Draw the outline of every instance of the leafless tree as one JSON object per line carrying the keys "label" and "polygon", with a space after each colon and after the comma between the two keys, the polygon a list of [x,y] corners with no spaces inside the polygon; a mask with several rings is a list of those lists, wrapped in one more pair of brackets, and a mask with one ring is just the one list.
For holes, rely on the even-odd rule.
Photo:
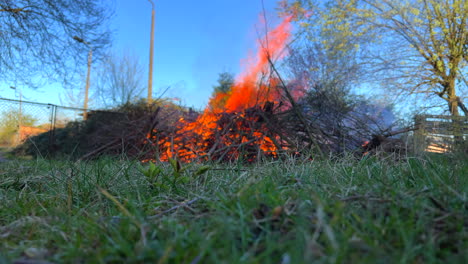
{"label": "leafless tree", "polygon": [[144,77],[144,69],[137,55],[129,51],[125,51],[121,53],[112,52],[104,59],[100,68],[98,71],[96,92],[99,94],[99,101],[106,107],[121,105],[136,101],[137,99],[141,97],[145,87],[143,83]]}
{"label": "leafless tree", "polygon": [[[64,89],[60,94],[59,97],[60,105],[75,108],[83,108],[83,104],[85,96],[85,80],[80,81],[82,82],[78,82],[83,85],[80,87],[76,87]],[[100,106],[99,105],[96,99],[97,98],[99,97],[97,92],[96,91],[92,91],[90,98],[88,103],[89,109],[96,109]]]}
{"label": "leafless tree", "polygon": [[0,0],[0,80],[4,81],[27,83],[31,85],[40,80],[66,80],[75,73],[77,66],[85,65],[89,47],[76,42],[72,37],[76,36],[84,40],[92,46],[95,58],[99,58],[101,51],[110,44],[110,32],[107,22],[114,12],[113,1],[79,0]]}

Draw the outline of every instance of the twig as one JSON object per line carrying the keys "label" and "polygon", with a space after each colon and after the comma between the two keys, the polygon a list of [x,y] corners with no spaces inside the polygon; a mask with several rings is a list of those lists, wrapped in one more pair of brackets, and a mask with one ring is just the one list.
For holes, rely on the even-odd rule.
{"label": "twig", "polygon": [[354,196],[351,196],[339,199],[344,202],[351,201],[367,200],[368,201],[385,202],[392,202],[392,200],[387,199],[383,199],[375,197],[367,196],[358,195]]}
{"label": "twig", "polygon": [[181,207],[185,207],[191,205],[201,199],[197,197],[187,202],[183,203],[180,204],[172,207],[171,208],[164,211],[155,215],[148,217],[148,219],[153,219],[158,218],[163,215],[176,210],[180,208]]}
{"label": "twig", "polygon": [[250,171],[246,169],[232,168],[211,168],[210,171],[240,171],[245,172]]}
{"label": "twig", "polygon": [[394,131],[392,131],[388,132],[383,135],[385,137],[389,137],[404,133],[417,130],[417,128],[413,127],[408,127],[400,130]]}

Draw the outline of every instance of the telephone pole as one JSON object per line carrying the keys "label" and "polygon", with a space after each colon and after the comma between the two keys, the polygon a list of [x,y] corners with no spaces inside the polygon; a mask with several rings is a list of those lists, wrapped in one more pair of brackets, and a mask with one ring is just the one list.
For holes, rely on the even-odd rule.
{"label": "telephone pole", "polygon": [[92,60],[92,48],[90,44],[82,39],[76,36],[75,36],[72,38],[78,42],[85,44],[89,48],[87,66],[87,74],[85,91],[84,106],[83,119],[87,121],[88,96],[90,84],[90,76]]}
{"label": "telephone pole", "polygon": [[148,91],[147,102],[149,106],[152,102],[152,92],[153,72],[153,60],[154,54],[153,56],[154,44],[154,33],[155,13],[155,6],[153,1],[151,0],[147,0],[151,3],[152,7],[151,28],[150,42],[149,63],[149,68],[148,87]]}

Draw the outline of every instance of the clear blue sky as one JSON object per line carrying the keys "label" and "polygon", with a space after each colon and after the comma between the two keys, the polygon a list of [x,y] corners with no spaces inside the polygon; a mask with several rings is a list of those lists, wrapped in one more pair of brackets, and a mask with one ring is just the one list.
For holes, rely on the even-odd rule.
{"label": "clear blue sky", "polygon": [[[239,73],[241,60],[255,51],[257,34],[256,30],[265,30],[259,20],[262,9],[262,0],[207,0],[203,1],[187,0],[154,0],[156,11],[153,84],[154,97],[168,86],[172,87],[166,95],[172,97],[179,97],[185,105],[200,108],[205,106],[215,84],[219,73],[223,71],[229,71],[235,74]],[[132,51],[140,58],[143,65],[148,67],[151,12],[151,4],[146,0],[117,0],[116,15],[111,24],[115,32],[113,50],[118,51],[128,50]],[[26,99],[47,103],[60,104],[58,94],[64,92],[58,84],[35,91],[23,87],[23,93]],[[277,20],[275,7],[278,0],[264,0],[265,7],[268,16],[269,24],[276,24]],[[15,94],[13,90],[2,87],[1,92],[3,97],[14,98]],[[147,75],[142,83],[147,84]],[[91,89],[93,89],[93,80],[91,80]]]}

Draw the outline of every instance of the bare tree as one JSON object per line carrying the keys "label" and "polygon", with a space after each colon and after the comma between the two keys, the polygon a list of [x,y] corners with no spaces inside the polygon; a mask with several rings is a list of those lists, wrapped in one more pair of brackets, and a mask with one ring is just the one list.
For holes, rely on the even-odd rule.
{"label": "bare tree", "polygon": [[73,40],[73,35],[86,40],[93,48],[95,57],[99,57],[101,50],[110,44],[110,32],[106,23],[113,14],[113,6],[111,1],[81,0],[19,0],[15,1],[9,0],[0,0],[0,80],[33,84],[41,78],[48,80],[66,80],[75,73],[76,66],[84,64],[89,48]]}
{"label": "bare tree", "polygon": [[[60,94],[59,97],[60,105],[79,109],[82,109],[85,96],[85,89],[84,84],[84,80],[78,83],[83,84],[83,86],[81,87],[76,87],[64,89]],[[97,92],[93,91],[90,97],[89,103],[88,105],[90,109],[95,109],[98,107],[98,103],[96,99],[97,98],[99,97]]]}
{"label": "bare tree", "polygon": [[122,105],[138,100],[144,91],[145,87],[143,83],[144,75],[144,68],[136,54],[126,51],[120,54],[114,52],[109,54],[103,61],[97,79],[97,92],[99,95],[100,102],[106,107]]}

